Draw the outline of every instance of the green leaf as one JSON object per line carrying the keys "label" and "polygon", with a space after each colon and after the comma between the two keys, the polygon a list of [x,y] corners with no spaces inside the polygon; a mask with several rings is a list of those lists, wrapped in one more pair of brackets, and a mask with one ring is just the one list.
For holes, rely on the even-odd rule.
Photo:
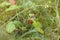
{"label": "green leaf", "polygon": [[14,21],[15,26],[20,27],[21,26],[21,22],[19,21]]}
{"label": "green leaf", "polygon": [[10,7],[5,10],[5,12],[11,11],[14,10],[18,9],[22,6],[15,5],[11,5]]}
{"label": "green leaf", "polygon": [[15,26],[24,31],[26,30],[26,27],[22,27],[21,22],[19,21],[14,21]]}
{"label": "green leaf", "polygon": [[27,30],[26,27],[21,27],[22,31],[23,31]]}
{"label": "green leaf", "polygon": [[23,4],[23,8],[27,8],[32,7],[33,10],[36,10],[36,4],[31,1],[29,1]]}
{"label": "green leaf", "polygon": [[42,24],[41,26],[40,22],[38,22],[34,21],[32,25],[33,25],[36,30],[41,33],[44,34],[44,31],[42,29]]}
{"label": "green leaf", "polygon": [[6,25],[6,30],[8,33],[12,33],[15,29],[16,28],[14,23],[12,21],[10,22]]}

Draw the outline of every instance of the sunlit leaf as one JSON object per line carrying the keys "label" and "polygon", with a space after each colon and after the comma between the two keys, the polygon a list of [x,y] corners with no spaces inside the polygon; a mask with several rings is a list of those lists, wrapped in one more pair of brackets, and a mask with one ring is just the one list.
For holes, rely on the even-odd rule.
{"label": "sunlit leaf", "polygon": [[15,29],[15,25],[12,21],[10,22],[6,25],[6,30],[8,33],[12,33]]}
{"label": "sunlit leaf", "polygon": [[34,21],[32,25],[34,26],[37,31],[43,34],[44,34],[44,31],[42,29],[42,25],[38,22]]}

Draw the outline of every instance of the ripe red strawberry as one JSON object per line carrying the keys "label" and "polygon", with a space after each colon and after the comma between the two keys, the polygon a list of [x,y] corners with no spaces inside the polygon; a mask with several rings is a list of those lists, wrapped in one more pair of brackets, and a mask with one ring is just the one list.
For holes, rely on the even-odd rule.
{"label": "ripe red strawberry", "polygon": [[31,24],[34,22],[32,20],[28,20],[28,23]]}
{"label": "ripe red strawberry", "polygon": [[9,2],[13,5],[17,4],[16,3],[16,1],[14,0],[9,0]]}

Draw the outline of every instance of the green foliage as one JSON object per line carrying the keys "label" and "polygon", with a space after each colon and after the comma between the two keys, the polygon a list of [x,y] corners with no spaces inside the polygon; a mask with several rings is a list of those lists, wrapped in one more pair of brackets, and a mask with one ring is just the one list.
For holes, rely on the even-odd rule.
{"label": "green foliage", "polygon": [[21,25],[21,22],[19,21],[14,21],[14,24],[18,27],[22,26]]}
{"label": "green foliage", "polygon": [[23,8],[27,8],[32,7],[32,10],[36,10],[36,4],[35,3],[31,1],[27,1],[26,3],[23,3]]}
{"label": "green foliage", "polygon": [[15,26],[19,28],[19,29],[23,31],[27,29],[24,27],[22,27],[22,25],[20,21],[14,21]]}
{"label": "green foliage", "polygon": [[6,25],[6,31],[9,33],[15,32],[14,31],[16,28],[20,28],[18,29],[23,31],[27,29],[26,28],[21,26],[21,23],[18,21],[13,21],[15,22],[12,21],[10,22]]}
{"label": "green foliage", "polygon": [[14,10],[21,8],[21,6],[15,5],[11,5],[10,7],[5,10],[5,12],[11,11]]}
{"label": "green foliage", "polygon": [[3,7],[11,5],[9,2],[5,1],[1,3],[0,6],[1,7]]}
{"label": "green foliage", "polygon": [[6,25],[6,30],[8,33],[12,33],[15,29],[16,28],[13,22],[12,21],[10,22]]}
{"label": "green foliage", "polygon": [[[57,40],[58,39],[59,40],[60,38],[60,6],[59,3],[60,5],[60,0],[16,0],[16,4],[14,5],[13,6],[10,2],[9,4],[9,0],[0,0],[1,4],[0,2],[0,40]],[[29,24],[28,20],[32,20],[30,19],[34,19],[37,20],[33,22],[35,23],[31,24],[33,25]],[[19,27],[19,31],[18,29],[16,29],[17,31],[16,32],[14,31],[16,27]],[[31,17],[30,15],[29,17],[29,14],[33,14],[35,15]],[[13,34],[8,34],[8,33],[12,33]],[[6,29],[5,27],[6,25]]]}
{"label": "green foliage", "polygon": [[40,22],[38,22],[34,21],[32,25],[33,25],[36,30],[41,33],[44,34],[44,31],[42,29],[42,24],[41,26]]}

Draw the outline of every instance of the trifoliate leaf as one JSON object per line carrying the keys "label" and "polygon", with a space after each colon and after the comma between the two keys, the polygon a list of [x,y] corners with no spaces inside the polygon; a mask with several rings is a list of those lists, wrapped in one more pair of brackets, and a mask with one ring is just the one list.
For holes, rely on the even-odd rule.
{"label": "trifoliate leaf", "polygon": [[6,30],[8,33],[12,33],[15,29],[15,25],[12,21],[10,22],[6,25]]}
{"label": "trifoliate leaf", "polygon": [[44,34],[44,31],[42,29],[42,25],[38,22],[34,21],[32,25],[33,25],[36,30],[41,33]]}

